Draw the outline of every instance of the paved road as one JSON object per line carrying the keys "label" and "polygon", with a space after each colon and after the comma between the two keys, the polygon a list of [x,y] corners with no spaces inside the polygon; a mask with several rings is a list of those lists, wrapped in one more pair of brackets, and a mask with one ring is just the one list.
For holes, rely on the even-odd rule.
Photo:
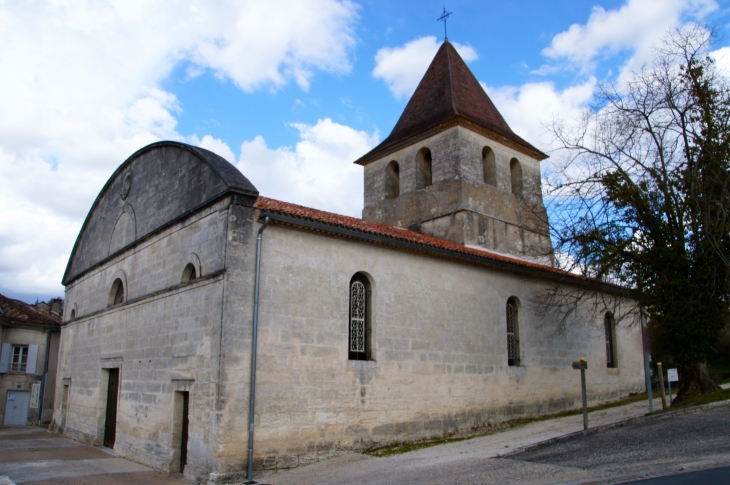
{"label": "paved road", "polygon": [[99,448],[93,448],[48,432],[42,427],[0,427],[0,476],[9,476],[14,483],[28,485],[119,485],[124,484],[147,485],[187,485],[188,482],[174,478],[146,467],[117,457],[111,453]]}
{"label": "paved road", "polygon": [[[508,451],[576,431],[582,427],[582,416],[575,416],[539,422],[504,432],[385,458],[356,454],[349,454],[308,466],[259,477],[257,481],[279,485],[441,485],[445,483],[456,485],[500,484],[511,485],[600,484],[612,479],[625,482],[662,473],[730,465],[730,406],[726,403],[710,409],[706,408],[687,414],[635,420],[623,426],[572,438],[500,458],[495,458]],[[100,485],[123,484],[154,485],[181,485],[185,482],[115,456],[102,449],[89,447],[33,427],[0,428],[0,475],[9,475],[17,484],[36,485]],[[616,422],[643,415],[646,411],[644,402],[592,413],[589,419],[594,426]],[[636,485],[709,483],[712,478],[724,484],[730,483],[720,471],[708,471],[695,482],[670,482],[666,480],[686,480],[694,476],[689,473],[653,482],[640,482]]]}
{"label": "paved road", "polygon": [[715,462],[730,458],[730,405],[706,411],[645,421],[636,424],[580,437],[511,456],[512,460],[592,471],[605,476],[616,475],[668,468],[680,464],[700,461]]}
{"label": "paved road", "polygon": [[679,474],[671,476],[659,477],[651,479],[631,482],[627,483],[626,485],[721,485],[725,485],[730,484],[730,467],[723,467],[713,469]]}
{"label": "paved road", "polygon": [[525,446],[523,432],[534,437],[547,429],[555,431],[561,422],[566,429],[574,425],[566,418],[539,423],[508,432],[382,458],[353,454],[267,476],[265,482],[281,485],[419,485],[465,484],[539,485],[605,483],[612,478],[628,480],[684,468],[703,467],[730,463],[730,406],[724,406],[688,414],[648,420],[575,438],[504,458],[493,458],[498,450],[507,451],[516,445]]}

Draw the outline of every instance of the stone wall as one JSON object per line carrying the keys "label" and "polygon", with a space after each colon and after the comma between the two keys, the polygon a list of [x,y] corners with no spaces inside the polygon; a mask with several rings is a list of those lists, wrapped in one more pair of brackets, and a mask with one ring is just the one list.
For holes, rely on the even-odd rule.
{"label": "stone wall", "polygon": [[[487,249],[533,259],[551,265],[553,257],[546,212],[542,202],[540,162],[484,136],[462,127],[454,127],[365,165],[365,206],[363,212],[364,219],[410,229],[460,244],[483,247]],[[432,185],[422,189],[416,189],[416,160],[418,151],[427,146],[432,154]],[[400,196],[393,198],[386,197],[386,167],[392,161],[397,161],[400,168]],[[495,186],[485,183],[482,154],[484,147],[492,148],[495,156],[496,175]],[[512,193],[510,170],[510,163],[514,158],[519,161],[522,171],[523,193],[519,196]]]}
{"label": "stone wall", "polygon": [[[474,266],[273,225],[264,232],[258,360],[256,424],[256,466],[267,468],[298,466],[345,450],[352,450],[467,431],[507,420],[576,408],[580,402],[580,378],[570,365],[581,356],[589,361],[588,388],[591,405],[644,389],[641,335],[636,327],[621,327],[616,334],[618,369],[607,369],[602,315],[559,338],[528,304],[535,291],[545,287],[540,282]],[[223,455],[230,456],[224,469],[231,471],[243,465],[246,440],[249,357],[248,328],[239,337],[239,360],[226,357],[226,394],[236,397],[237,406],[227,406],[220,441]],[[356,272],[364,272],[372,283],[373,332],[373,361],[347,361],[349,281]],[[511,296],[520,302],[521,366],[507,366],[505,306]]]}
{"label": "stone wall", "polygon": [[[77,316],[63,326],[54,427],[69,437],[94,445],[103,444],[109,369],[119,368],[120,377],[115,452],[124,457],[166,471],[179,471],[179,430],[175,430],[175,391],[189,391],[189,435],[187,477],[201,477],[216,469],[216,445],[219,414],[220,351],[226,276],[225,265],[230,199],[225,199],[164,230],[86,274],[67,287],[67,321],[73,308]],[[126,294],[124,304],[109,306],[109,288],[117,277],[124,277]],[[181,283],[183,268],[189,263],[196,265],[197,278],[188,283]]]}

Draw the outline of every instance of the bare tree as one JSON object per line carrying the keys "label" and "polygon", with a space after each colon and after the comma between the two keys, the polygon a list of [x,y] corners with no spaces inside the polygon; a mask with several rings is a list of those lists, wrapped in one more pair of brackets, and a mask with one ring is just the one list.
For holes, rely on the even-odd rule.
{"label": "bare tree", "polygon": [[[707,372],[707,357],[712,353],[727,314],[730,291],[730,95],[728,80],[717,70],[708,54],[713,34],[702,26],[671,32],[656,50],[654,60],[624,85],[601,85],[596,104],[573,125],[557,121],[550,128],[568,156],[562,166],[548,177],[547,192],[557,256],[571,270],[601,281],[621,284],[646,313],[656,350],[674,357],[682,377],[678,400],[696,392],[708,392],[718,388]],[[570,311],[577,312],[580,294],[556,287],[539,296],[542,302],[560,310],[562,326],[570,324]],[[616,303],[602,302],[599,293],[590,294],[595,312]]]}

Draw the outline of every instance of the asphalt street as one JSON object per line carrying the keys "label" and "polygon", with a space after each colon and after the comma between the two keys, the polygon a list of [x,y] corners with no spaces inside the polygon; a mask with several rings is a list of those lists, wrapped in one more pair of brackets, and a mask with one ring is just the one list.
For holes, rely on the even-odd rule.
{"label": "asphalt street", "polygon": [[[594,484],[623,482],[691,470],[730,465],[730,405],[725,403],[715,407],[694,410],[687,414],[635,419],[619,427],[607,429],[591,434],[578,434],[551,444],[495,459],[497,449],[501,447],[503,453],[521,445],[519,433],[528,432],[533,436],[540,431],[537,427],[558,427],[561,421],[567,429],[568,418],[535,424],[534,430],[520,429],[383,458],[354,454],[335,458],[305,467],[280,472],[260,479],[276,485],[442,485],[475,485],[482,484],[519,485]],[[650,485],[669,483],[669,477],[661,477]],[[678,480],[692,480],[692,474],[683,474]],[[720,476],[720,483],[730,484]],[[675,483],[706,483],[701,481]],[[712,479],[715,472],[707,472]]]}
{"label": "asphalt street", "polygon": [[510,456],[514,460],[598,472],[603,475],[615,475],[667,468],[680,463],[719,460],[725,456],[730,457],[730,405],[701,412],[643,421],[635,424],[584,436]]}
{"label": "asphalt street", "polygon": [[659,477],[645,480],[630,482],[625,485],[719,485],[725,485],[730,484],[730,467],[721,467],[712,469],[693,472],[683,473],[671,476]]}

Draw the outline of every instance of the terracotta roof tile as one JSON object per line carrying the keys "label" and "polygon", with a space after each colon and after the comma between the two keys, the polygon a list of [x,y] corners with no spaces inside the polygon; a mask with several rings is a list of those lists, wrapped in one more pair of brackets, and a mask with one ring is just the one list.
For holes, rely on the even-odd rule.
{"label": "terracotta roof tile", "polygon": [[556,268],[511,257],[461,245],[445,240],[406,229],[327,212],[260,196],[254,207],[259,210],[303,220],[351,230],[363,233],[424,246],[449,252],[455,255],[466,255],[476,257],[487,262],[492,261],[512,265],[516,268],[528,268],[568,278],[585,282],[589,279]]}
{"label": "terracotta roof tile", "polygon": [[48,311],[44,311],[21,301],[5,297],[4,295],[0,294],[0,323],[11,323],[26,325],[60,326],[61,320],[61,316]]}
{"label": "terracotta roof tile", "polygon": [[541,152],[513,132],[456,50],[449,42],[445,41],[441,46],[390,135],[383,142],[361,158],[357,163],[367,163],[379,152],[385,152],[392,146],[455,118],[463,118],[497,133],[529,150],[544,156]]}

